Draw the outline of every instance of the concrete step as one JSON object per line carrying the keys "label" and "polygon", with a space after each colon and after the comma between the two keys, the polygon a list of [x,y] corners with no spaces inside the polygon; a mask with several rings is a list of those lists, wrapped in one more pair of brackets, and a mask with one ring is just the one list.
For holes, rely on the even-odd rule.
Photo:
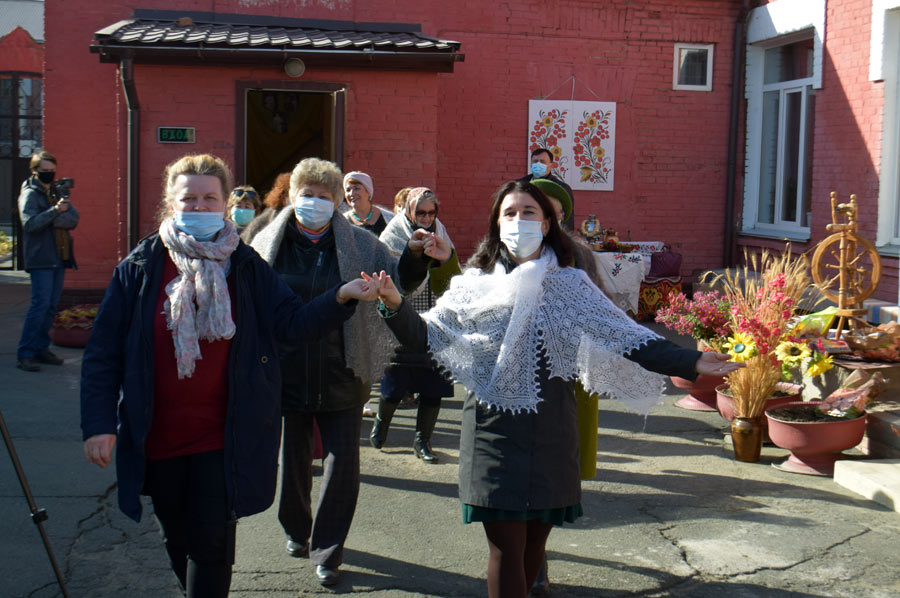
{"label": "concrete step", "polygon": [[840,460],[835,463],[834,481],[844,487],[899,513],[900,513],[900,459],[884,459],[880,460]]}
{"label": "concrete step", "polygon": [[879,458],[900,459],[900,405],[893,403],[877,403],[868,407],[868,418],[865,436],[862,443],[857,448],[870,457]]}

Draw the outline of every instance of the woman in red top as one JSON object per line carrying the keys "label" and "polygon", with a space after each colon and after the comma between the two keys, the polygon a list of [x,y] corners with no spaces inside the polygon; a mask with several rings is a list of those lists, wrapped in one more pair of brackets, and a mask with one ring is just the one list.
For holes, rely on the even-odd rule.
{"label": "woman in red top", "polygon": [[144,239],[118,267],[100,309],[83,360],[81,401],[85,453],[88,461],[105,468],[118,441],[116,460],[120,509],[137,520],[141,513],[139,494],[150,494],[177,580],[188,597],[228,596],[233,562],[236,518],[265,510],[274,497],[280,429],[280,373],[275,342],[322,335],[339,326],[354,313],[355,299],[373,300],[375,288],[359,279],[337,285],[304,304],[259,256],[239,240],[234,223],[223,218],[232,176],[222,160],[209,155],[183,156],[165,169],[159,232]]}

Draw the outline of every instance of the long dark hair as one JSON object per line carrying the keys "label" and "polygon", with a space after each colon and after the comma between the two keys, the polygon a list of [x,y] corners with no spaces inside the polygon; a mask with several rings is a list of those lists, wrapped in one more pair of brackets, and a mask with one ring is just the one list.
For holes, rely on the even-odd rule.
{"label": "long dark hair", "polygon": [[503,200],[509,193],[522,192],[531,196],[541,208],[544,219],[549,220],[549,230],[543,241],[544,245],[551,247],[556,254],[559,265],[563,267],[570,266],[573,262],[573,251],[572,242],[567,236],[563,234],[556,219],[555,209],[545,193],[527,181],[516,180],[508,182],[499,188],[493,197],[488,234],[479,244],[473,256],[468,260],[467,265],[486,271],[492,270],[500,256],[500,250],[502,243],[500,239],[499,223],[500,209]]}

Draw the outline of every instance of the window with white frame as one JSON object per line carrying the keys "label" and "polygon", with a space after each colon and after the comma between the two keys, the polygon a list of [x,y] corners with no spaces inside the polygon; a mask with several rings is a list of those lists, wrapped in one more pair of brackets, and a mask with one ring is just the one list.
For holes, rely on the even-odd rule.
{"label": "window with white frame", "polygon": [[807,228],[810,194],[810,166],[812,159],[811,135],[814,110],[814,95],[812,87],[812,38],[767,49],[764,57],[762,97],[762,125],[758,160],[759,174],[757,224],[781,228]]}
{"label": "window with white frame", "polygon": [[712,44],[702,45],[682,43],[676,43],[674,47],[673,76],[673,89],[678,90],[708,91],[712,89],[713,58],[714,48]]}
{"label": "window with white frame", "polygon": [[870,80],[883,82],[884,96],[882,128],[882,151],[879,178],[878,218],[876,245],[890,253],[894,250],[900,252],[900,56],[900,0],[879,0],[873,3],[872,33],[870,59]]}
{"label": "window with white frame", "polygon": [[756,8],[751,13],[747,32],[745,96],[747,100],[745,170],[741,232],[745,234],[806,241],[810,238],[809,218],[813,156],[813,137],[815,106],[815,90],[822,87],[823,42],[825,25],[825,0],[778,0]]}

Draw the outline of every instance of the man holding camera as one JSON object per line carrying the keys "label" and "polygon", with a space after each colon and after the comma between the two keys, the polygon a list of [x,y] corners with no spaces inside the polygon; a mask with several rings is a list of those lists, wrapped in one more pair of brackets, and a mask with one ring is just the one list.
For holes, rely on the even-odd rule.
{"label": "man holding camera", "polygon": [[31,279],[31,303],[25,319],[17,352],[17,367],[30,372],[40,371],[40,364],[63,365],[63,360],[49,350],[49,330],[55,317],[63,286],[65,268],[76,268],[70,232],[79,223],[79,214],[69,201],[69,189],[73,186],[72,179],[62,179],[54,182],[57,165],[57,159],[47,151],[33,154],[30,161],[31,176],[22,184],[18,205],[23,232],[24,266]]}

